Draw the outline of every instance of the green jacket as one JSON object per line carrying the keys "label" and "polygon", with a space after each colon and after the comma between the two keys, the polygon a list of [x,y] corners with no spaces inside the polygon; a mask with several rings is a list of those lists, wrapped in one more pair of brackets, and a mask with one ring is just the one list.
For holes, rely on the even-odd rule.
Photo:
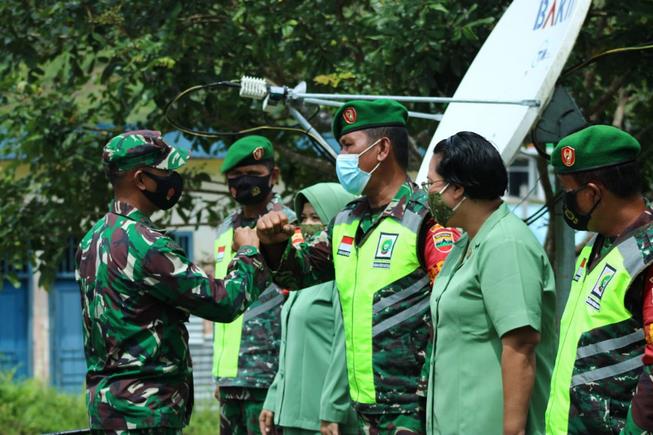
{"label": "green jacket", "polygon": [[274,412],[277,426],[319,431],[320,420],[335,422],[348,426],[356,427],[356,419],[349,400],[346,363],[345,358],[345,344],[340,305],[334,281],[291,293],[281,312],[282,342],[279,359],[279,369],[265,401],[264,408]]}
{"label": "green jacket", "polygon": [[[349,398],[345,352],[345,342],[340,302],[334,282],[330,281],[291,293],[281,312],[281,347],[279,357],[279,369],[265,401],[264,408],[275,412],[275,425],[286,428],[297,428],[319,432],[320,420],[340,423],[342,433],[355,433],[357,425]],[[310,202],[323,222],[328,222],[354,196],[348,195],[340,185],[333,183],[322,183],[302,190],[295,198],[295,212],[300,215],[305,202]]]}

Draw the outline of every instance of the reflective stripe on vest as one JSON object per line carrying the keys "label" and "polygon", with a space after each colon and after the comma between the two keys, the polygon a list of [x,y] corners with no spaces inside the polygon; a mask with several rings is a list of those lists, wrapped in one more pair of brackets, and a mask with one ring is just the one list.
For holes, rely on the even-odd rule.
{"label": "reflective stripe on vest", "polygon": [[364,404],[376,404],[376,390],[374,380],[373,355],[373,338],[416,314],[419,310],[427,311],[429,302],[423,307],[419,304],[395,315],[376,325],[372,325],[374,314],[391,305],[409,297],[425,285],[427,277],[422,278],[405,289],[374,304],[374,294],[413,272],[421,266],[417,256],[417,234],[423,217],[407,209],[401,222],[391,217],[385,218],[367,235],[361,247],[356,245],[355,238],[360,221],[347,210],[337,214],[334,224],[332,242],[336,281],[342,306],[346,345],[346,355],[350,394],[353,401]]}
{"label": "reflective stripe on vest", "polygon": [[[630,237],[617,245],[587,273],[593,242],[584,247],[576,263],[576,270],[560,326],[560,341],[551,383],[551,391],[546,413],[546,432],[556,434],[568,432],[568,423],[571,404],[570,388],[624,374],[642,365],[640,354],[623,356],[617,351],[640,341],[644,350],[644,336],[641,329],[624,335],[592,343],[579,347],[579,342],[583,336],[597,329],[629,320],[633,317],[624,304],[626,293],[632,282],[649,265],[644,263],[637,241],[634,237]],[[585,358],[594,357],[601,354],[620,356],[612,359],[614,364],[578,372],[583,366],[577,363]]]}

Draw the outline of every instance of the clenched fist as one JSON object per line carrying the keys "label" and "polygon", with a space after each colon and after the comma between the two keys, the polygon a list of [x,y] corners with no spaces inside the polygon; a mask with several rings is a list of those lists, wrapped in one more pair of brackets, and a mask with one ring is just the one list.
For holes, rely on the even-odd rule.
{"label": "clenched fist", "polygon": [[259,248],[260,244],[259,239],[257,236],[257,230],[247,227],[240,227],[235,229],[233,242],[232,249],[235,253],[241,246],[253,246]]}
{"label": "clenched fist", "polygon": [[262,244],[270,245],[283,242],[289,239],[294,234],[294,226],[290,225],[286,214],[280,211],[271,211],[259,218],[257,224],[256,231],[259,239]]}

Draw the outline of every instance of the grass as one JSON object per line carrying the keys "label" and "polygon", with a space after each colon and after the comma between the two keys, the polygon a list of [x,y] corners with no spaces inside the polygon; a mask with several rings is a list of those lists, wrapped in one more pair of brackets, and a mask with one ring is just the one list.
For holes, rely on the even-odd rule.
{"label": "grass", "polygon": [[34,434],[85,428],[88,424],[83,395],[71,395],[59,393],[53,388],[33,379],[16,381],[11,373],[0,373],[0,431],[3,435]]}
{"label": "grass", "polygon": [[[75,395],[63,393],[34,379],[20,380],[14,380],[12,373],[0,373],[0,435],[28,435],[88,428],[88,419],[83,394]],[[214,401],[208,402],[196,402],[190,425],[184,429],[184,434],[191,435],[215,435],[219,433],[219,413]]]}

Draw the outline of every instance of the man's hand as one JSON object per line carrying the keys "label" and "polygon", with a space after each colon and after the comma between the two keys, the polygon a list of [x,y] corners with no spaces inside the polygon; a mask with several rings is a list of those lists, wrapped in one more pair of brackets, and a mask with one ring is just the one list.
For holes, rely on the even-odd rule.
{"label": "man's hand", "polygon": [[259,426],[260,430],[263,435],[274,432],[274,425],[273,421],[274,417],[274,414],[271,410],[263,409],[259,416]]}
{"label": "man's hand", "polygon": [[339,427],[338,423],[321,420],[320,425],[320,433],[323,435],[340,435]]}
{"label": "man's hand", "polygon": [[257,230],[247,227],[240,227],[235,229],[232,249],[235,253],[238,249],[243,246],[253,246],[258,249],[260,245],[259,239],[257,236]]}
{"label": "man's hand", "polygon": [[218,386],[217,385],[214,391],[214,398],[219,401],[220,401],[220,387]]}
{"label": "man's hand", "polygon": [[281,243],[288,240],[294,233],[294,226],[289,225],[288,218],[283,212],[277,211],[271,211],[259,218],[256,230],[261,243],[267,245],[271,245]]}

